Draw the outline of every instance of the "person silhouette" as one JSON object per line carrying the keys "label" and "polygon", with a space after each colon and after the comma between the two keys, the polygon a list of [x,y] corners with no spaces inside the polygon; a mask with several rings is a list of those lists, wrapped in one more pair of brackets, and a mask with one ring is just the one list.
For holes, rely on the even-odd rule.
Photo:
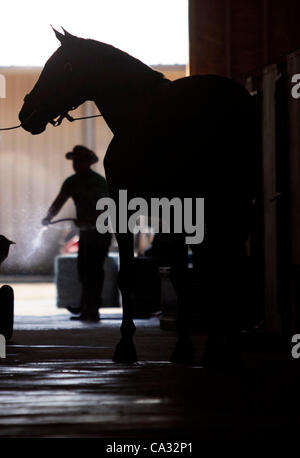
{"label": "person silhouette", "polygon": [[79,228],[79,245],[77,266],[78,270],[78,276],[82,286],[82,290],[80,312],[79,316],[72,316],[71,319],[78,319],[84,321],[99,321],[100,318],[98,310],[101,304],[101,295],[104,277],[103,265],[111,242],[111,233],[100,234],[96,228],[96,220],[99,213],[96,209],[96,203],[100,198],[108,196],[108,190],[105,178],[91,169],[91,165],[97,162],[98,158],[94,152],[81,145],[76,145],[71,152],[66,153],[66,158],[73,161],[74,174],[65,180],[58,195],[48,210],[46,217],[42,219],[42,225],[48,225],[53,217],[58,213],[69,198],[73,199],[76,209],[76,224]]}

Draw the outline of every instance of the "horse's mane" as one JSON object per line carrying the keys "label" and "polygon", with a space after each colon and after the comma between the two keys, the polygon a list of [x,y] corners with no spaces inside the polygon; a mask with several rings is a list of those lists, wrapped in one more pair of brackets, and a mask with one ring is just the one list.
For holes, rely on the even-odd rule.
{"label": "horse's mane", "polygon": [[152,80],[153,84],[163,81],[167,81],[163,74],[153,69],[136,58],[121,50],[111,45],[94,40],[88,39],[87,38],[86,43],[90,49],[94,51],[98,61],[99,66],[107,64],[107,68],[111,70],[110,75],[118,75],[119,78],[134,80],[139,84],[144,83],[150,84]]}

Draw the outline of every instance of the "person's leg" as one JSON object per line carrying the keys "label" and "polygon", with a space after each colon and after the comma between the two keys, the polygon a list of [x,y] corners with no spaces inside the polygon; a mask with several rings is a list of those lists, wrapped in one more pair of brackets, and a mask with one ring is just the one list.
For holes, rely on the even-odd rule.
{"label": "person's leg", "polygon": [[88,294],[89,290],[88,285],[88,251],[87,244],[88,246],[87,237],[87,231],[80,231],[79,244],[77,263],[78,278],[82,288],[81,295],[80,303],[79,316],[72,316],[71,319],[80,319],[85,318],[87,314],[88,300]]}
{"label": "person's leg", "polygon": [[85,307],[85,311],[89,318],[97,320],[99,316],[98,310],[101,304],[101,296],[104,278],[104,274],[103,265],[109,249],[111,238],[111,234],[100,234],[96,231],[86,231],[84,237],[85,243],[84,247],[85,253],[85,259],[83,281]]}

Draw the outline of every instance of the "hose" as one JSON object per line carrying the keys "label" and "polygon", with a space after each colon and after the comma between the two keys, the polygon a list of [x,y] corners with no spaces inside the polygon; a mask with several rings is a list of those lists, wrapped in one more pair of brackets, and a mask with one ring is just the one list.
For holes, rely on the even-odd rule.
{"label": "hose", "polygon": [[74,218],[61,218],[63,219],[59,219],[49,222],[49,225],[53,225],[61,222],[71,221],[74,222],[77,220]]}

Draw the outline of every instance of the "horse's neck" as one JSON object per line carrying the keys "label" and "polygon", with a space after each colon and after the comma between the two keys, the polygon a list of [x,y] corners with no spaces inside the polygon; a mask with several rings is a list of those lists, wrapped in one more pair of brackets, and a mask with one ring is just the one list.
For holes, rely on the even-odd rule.
{"label": "horse's neck", "polygon": [[135,122],[145,116],[149,106],[150,100],[150,92],[146,91],[140,94],[133,94],[127,91],[120,91],[116,90],[104,95],[96,96],[94,100],[97,107],[114,135],[120,132],[122,132],[129,127],[134,128]]}
{"label": "horse's neck", "polygon": [[129,126],[134,129],[134,121],[142,117],[146,113],[152,97],[157,87],[168,81],[159,73],[146,66],[141,62],[112,47],[112,59],[106,58],[105,65],[103,65],[103,60],[100,60],[93,79],[94,92],[93,99],[111,130],[115,134],[125,129]]}

